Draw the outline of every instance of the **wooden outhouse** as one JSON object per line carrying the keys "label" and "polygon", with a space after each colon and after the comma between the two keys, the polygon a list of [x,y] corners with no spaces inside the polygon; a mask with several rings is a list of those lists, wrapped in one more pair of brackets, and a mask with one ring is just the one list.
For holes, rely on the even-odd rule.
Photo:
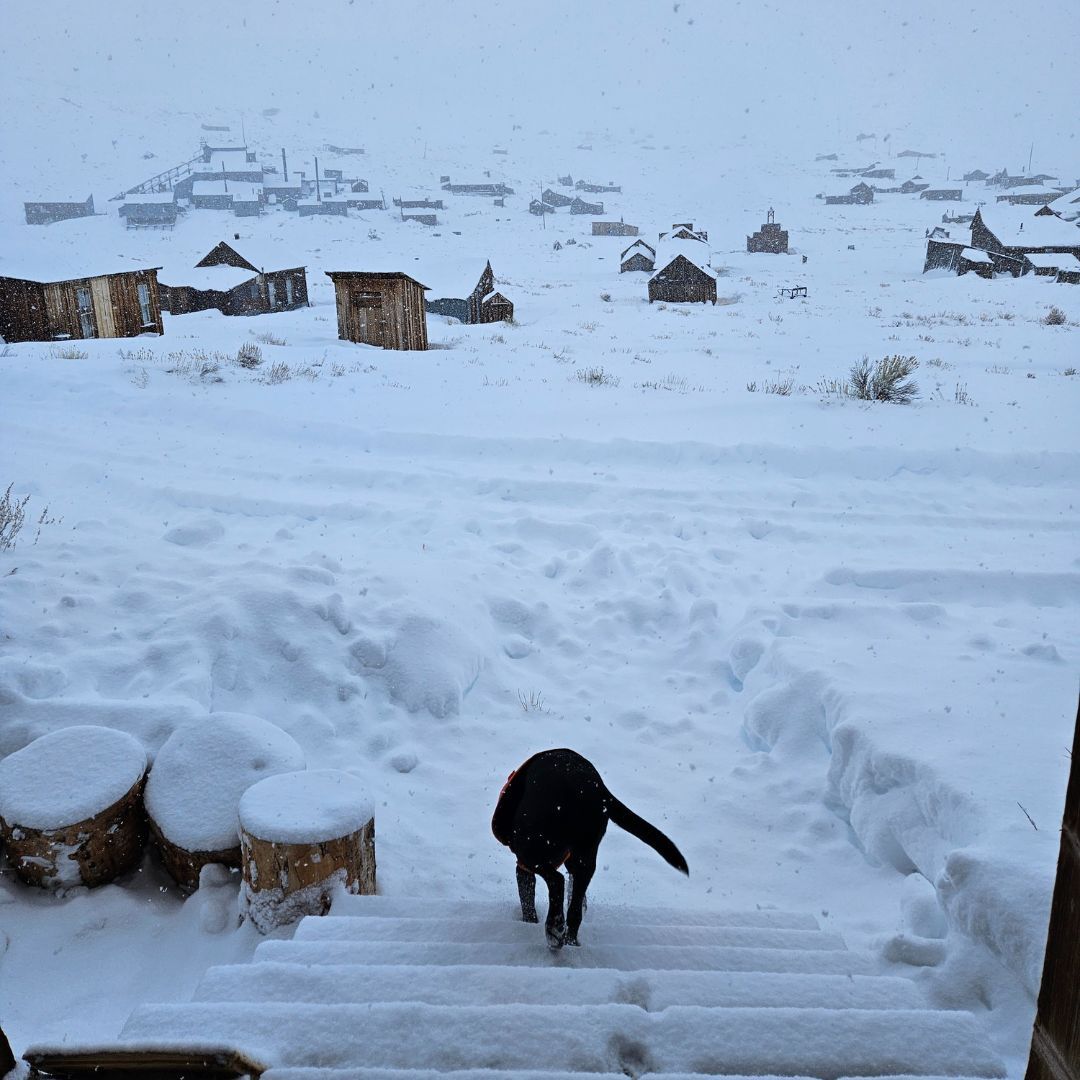
{"label": "wooden outhouse", "polygon": [[335,287],[339,335],[341,339],[390,349],[409,350],[426,350],[428,346],[424,293],[427,287],[401,271],[326,271]]}
{"label": "wooden outhouse", "polygon": [[7,342],[133,337],[148,333],[161,335],[164,331],[158,294],[157,267],[56,280],[46,273],[34,278],[0,276],[0,338]]}
{"label": "wooden outhouse", "polygon": [[649,302],[660,301],[671,303],[716,303],[717,297],[716,275],[712,270],[689,257],[687,253],[678,253],[661,269],[655,272],[648,282]]}

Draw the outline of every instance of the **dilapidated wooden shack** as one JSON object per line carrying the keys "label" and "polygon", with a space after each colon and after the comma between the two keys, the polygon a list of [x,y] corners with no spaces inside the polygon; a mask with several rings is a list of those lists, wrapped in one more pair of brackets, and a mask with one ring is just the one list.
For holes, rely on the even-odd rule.
{"label": "dilapidated wooden shack", "polygon": [[84,200],[73,198],[51,201],[24,202],[25,219],[27,224],[51,224],[64,220],[82,217],[93,216],[95,212],[93,198],[92,194]]}
{"label": "dilapidated wooden shack", "polygon": [[[8,342],[130,337],[164,333],[158,292],[157,267],[64,278],[45,272],[23,271],[28,276],[0,276],[0,338]],[[0,275],[7,275],[10,268],[5,264]]]}
{"label": "dilapidated wooden shack", "polygon": [[639,227],[621,221],[617,222],[611,221],[593,221],[592,226],[592,235],[599,236],[633,237],[639,235]]}
{"label": "dilapidated wooden shack", "polygon": [[428,346],[424,293],[429,288],[401,271],[326,271],[335,287],[339,335],[341,339],[388,349],[409,350],[426,350]]}
{"label": "dilapidated wooden shack", "polygon": [[[435,295],[424,300],[427,312],[453,318],[463,323],[473,324],[509,321],[514,317],[514,304],[495,288],[495,280],[490,261],[487,261],[479,278],[472,290],[465,295],[463,286],[471,280],[469,267],[451,265],[435,269],[436,286],[428,290]],[[475,273],[475,261],[472,265],[471,273]]]}
{"label": "dilapidated wooden shack", "polygon": [[638,239],[620,254],[620,273],[642,271],[653,272],[655,268],[656,250],[642,239]]}

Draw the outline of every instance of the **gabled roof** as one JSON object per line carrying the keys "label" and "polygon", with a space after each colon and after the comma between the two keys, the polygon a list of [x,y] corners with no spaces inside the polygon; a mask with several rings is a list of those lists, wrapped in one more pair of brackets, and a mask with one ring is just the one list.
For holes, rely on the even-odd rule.
{"label": "gabled roof", "polygon": [[375,278],[404,278],[414,283],[424,290],[428,290],[428,286],[422,284],[410,275],[401,270],[375,269],[356,269],[353,270],[325,271],[323,272],[333,280],[339,277],[345,278],[353,276],[359,276]]}
{"label": "gabled roof", "polygon": [[213,266],[184,267],[172,264],[161,271],[158,278],[163,284],[173,287],[189,287],[202,291],[211,291],[227,292],[256,278],[257,273],[249,269],[222,264]]}
{"label": "gabled roof", "polygon": [[692,252],[680,250],[673,253],[665,252],[665,258],[657,260],[657,268],[649,279],[651,281],[661,275],[674,263],[680,259],[687,261],[698,270],[713,280],[717,278],[716,272],[701,259],[692,258]]}
{"label": "gabled roof", "polygon": [[655,258],[656,254],[656,249],[641,238],[638,238],[623,251],[620,256],[620,261],[624,261],[637,249],[645,249],[651,258]]}
{"label": "gabled roof", "polygon": [[1067,253],[1029,253],[1024,256],[1034,267],[1042,269],[1057,269],[1073,271],[1080,270],[1080,260],[1075,255]]}
{"label": "gabled roof", "polygon": [[[983,224],[1002,244],[1008,247],[1080,247],[1080,227],[1054,216],[1037,216],[1031,213],[1029,208],[1010,208],[997,205],[986,214],[981,207],[978,212]],[[1017,214],[1018,209],[1029,211]]]}

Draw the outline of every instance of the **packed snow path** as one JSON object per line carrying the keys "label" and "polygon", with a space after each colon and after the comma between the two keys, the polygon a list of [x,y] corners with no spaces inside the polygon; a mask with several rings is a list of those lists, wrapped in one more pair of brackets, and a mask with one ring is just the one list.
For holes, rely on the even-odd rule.
{"label": "packed snow path", "polygon": [[821,931],[813,918],[768,910],[738,913],[674,911],[594,905],[583,927],[583,947],[549,953],[539,926],[520,923],[514,904],[339,896],[330,917],[304,919],[291,940],[266,940],[251,963],[210,969],[190,1003],[140,1006],[120,1034],[125,1045],[231,1046],[271,1066],[266,1080],[383,1077],[388,1069],[405,1079],[483,1069],[483,1076],[576,1073],[631,1076],[691,1074],[796,1075],[826,1078],[899,1075],[1001,1077],[1005,1071],[977,1019],[967,1012],[929,1010],[910,980],[879,975],[872,956],[847,951],[839,936]]}

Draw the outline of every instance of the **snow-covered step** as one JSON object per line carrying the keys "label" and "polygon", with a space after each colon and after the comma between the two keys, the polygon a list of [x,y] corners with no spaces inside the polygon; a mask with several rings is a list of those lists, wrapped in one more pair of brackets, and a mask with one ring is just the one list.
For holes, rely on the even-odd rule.
{"label": "snow-covered step", "polygon": [[[582,1080],[581,1072],[558,1072],[488,1069],[442,1071],[435,1069],[393,1069],[359,1068],[341,1069],[302,1067],[298,1068],[282,1067],[268,1070],[262,1074],[262,1080]],[[704,1074],[672,1073],[646,1073],[639,1076],[638,1080],[702,1080]],[[752,1077],[726,1075],[724,1080],[811,1080],[811,1078],[795,1076],[775,1077]],[[588,1073],[588,1080],[627,1080],[627,1073],[594,1073]],[[948,1080],[967,1080],[967,1078],[948,1078]]]}
{"label": "snow-covered step", "polygon": [[[814,930],[819,928],[816,919],[810,914],[785,912],[770,908],[737,911],[689,910],[617,904],[594,899],[591,895],[584,925],[637,924],[696,926],[747,926],[799,930]],[[520,909],[517,900],[454,900],[431,897],[359,896],[341,894],[334,898],[332,916],[376,916],[394,918],[483,918],[520,920]],[[539,906],[543,910],[546,900],[542,884],[537,893]]]}
{"label": "snow-covered step", "polygon": [[465,965],[606,968],[623,971],[643,969],[664,970],[762,971],[822,974],[873,974],[879,966],[874,956],[837,949],[810,950],[700,946],[590,945],[579,948],[567,947],[554,954],[545,946],[542,931],[535,925],[532,942],[510,943],[481,943],[267,940],[255,949],[254,960],[301,964],[425,966]]}
{"label": "snow-covered step", "polygon": [[193,995],[197,1001],[338,1003],[411,1002],[444,1005],[474,1005],[497,1004],[572,1005],[625,1003],[656,1012],[674,1005],[765,1007],[891,1009],[918,1008],[924,1003],[913,981],[898,977],[707,971],[622,971],[557,967],[462,966],[458,967],[303,965],[265,962],[209,969]]}
{"label": "snow-covered step", "polygon": [[215,1043],[229,1045],[272,1066],[306,1065],[436,1069],[537,1069],[574,1072],[683,1072],[713,1074],[847,1076],[900,1074],[1001,1077],[1005,1069],[970,1013],[926,1010],[859,1010],[673,1007],[655,1014],[627,1004],[558,1006],[498,1005],[451,1007],[410,1004],[334,1005],[211,1002],[144,1006],[132,1013],[120,1037],[125,1045],[176,1043],[190,1049]]}
{"label": "snow-covered step", "polygon": [[[526,944],[538,941],[543,931],[535,924],[524,923],[520,918],[410,918],[326,916],[305,918],[297,927],[293,940],[318,941],[365,941]],[[647,924],[607,923],[594,924],[586,920],[581,932],[582,941],[588,945],[675,946],[720,946],[750,948],[825,949],[845,949],[845,944],[839,935],[813,930],[745,926],[701,925],[676,926]]]}

